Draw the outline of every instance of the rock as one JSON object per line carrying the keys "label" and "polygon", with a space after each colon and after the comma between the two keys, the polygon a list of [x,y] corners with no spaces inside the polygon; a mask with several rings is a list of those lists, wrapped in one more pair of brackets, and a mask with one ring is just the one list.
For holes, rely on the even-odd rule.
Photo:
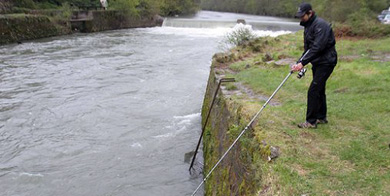
{"label": "rock", "polygon": [[245,25],[246,23],[245,19],[237,19],[237,24],[241,24],[240,23]]}
{"label": "rock", "polygon": [[285,58],[287,59],[282,59],[274,62],[275,65],[278,66],[282,66],[291,65],[296,63],[295,59],[289,58]]}
{"label": "rock", "polygon": [[273,60],[272,56],[270,55],[272,54],[266,53],[264,57],[263,58],[264,63],[265,62]]}
{"label": "rock", "polygon": [[164,18],[159,15],[157,15],[157,14],[153,16],[153,21],[156,22],[159,26],[163,26],[162,25],[164,21]]}
{"label": "rock", "polygon": [[223,53],[218,53],[214,55],[213,58],[214,59],[219,63],[226,63],[231,61],[235,59],[235,55],[233,53],[229,54]]}
{"label": "rock", "polygon": [[267,65],[275,65],[275,61],[273,60],[266,62]]}
{"label": "rock", "polygon": [[280,148],[278,147],[271,146],[270,149],[271,153],[269,158],[272,160],[273,159],[275,159],[280,156]]}
{"label": "rock", "polygon": [[256,65],[262,65],[264,63],[261,61],[257,61],[253,63]]}

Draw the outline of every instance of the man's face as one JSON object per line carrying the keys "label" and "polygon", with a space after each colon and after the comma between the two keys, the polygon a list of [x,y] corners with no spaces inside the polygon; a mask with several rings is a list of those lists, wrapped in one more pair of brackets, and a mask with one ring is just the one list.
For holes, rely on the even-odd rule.
{"label": "man's face", "polygon": [[310,17],[310,13],[308,13],[304,14],[301,18],[301,22],[307,22],[308,21]]}

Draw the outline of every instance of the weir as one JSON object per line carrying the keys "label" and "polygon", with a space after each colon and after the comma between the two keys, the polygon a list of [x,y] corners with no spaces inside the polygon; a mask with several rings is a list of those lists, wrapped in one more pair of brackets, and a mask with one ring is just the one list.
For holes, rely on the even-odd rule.
{"label": "weir", "polygon": [[237,24],[237,20],[242,19],[246,21],[246,24],[251,25],[254,30],[273,31],[294,31],[292,32],[298,31],[302,29],[298,22],[290,21],[277,21],[269,19],[266,17],[264,17],[264,20],[254,20],[242,18],[231,19],[225,20],[196,19],[176,18],[166,18],[163,23],[163,26],[168,27],[191,28],[233,28]]}

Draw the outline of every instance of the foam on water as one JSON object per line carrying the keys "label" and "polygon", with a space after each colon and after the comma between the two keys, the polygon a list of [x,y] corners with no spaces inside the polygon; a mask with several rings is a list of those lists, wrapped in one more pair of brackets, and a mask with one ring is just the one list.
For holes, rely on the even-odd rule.
{"label": "foam on water", "polygon": [[179,116],[173,116],[173,121],[171,125],[165,127],[168,132],[166,133],[155,136],[152,137],[154,138],[168,138],[175,137],[179,134],[193,127],[194,126],[196,126],[197,121],[200,120],[201,114],[199,113],[196,113],[187,115]]}
{"label": "foam on water", "polygon": [[134,148],[142,148],[142,145],[141,144],[137,142],[137,143],[132,144],[131,147]]}
{"label": "foam on water", "polygon": [[148,33],[160,35],[175,35],[191,37],[220,37],[230,30],[230,28],[194,28],[174,27],[157,27],[153,28],[148,28]]}
{"label": "foam on water", "polygon": [[19,174],[19,176],[23,176],[34,177],[44,177],[42,174],[38,173],[39,174],[35,174],[24,172],[23,172]]}
{"label": "foam on water", "polygon": [[[201,37],[205,37],[216,38],[223,37],[228,33],[232,31],[232,28],[194,28],[174,27],[157,27],[153,28],[149,28],[147,29],[148,33],[160,35],[174,35],[190,37],[195,37],[193,38]],[[256,36],[260,37],[269,36],[274,37],[285,34],[291,33],[291,31],[271,31],[257,30],[253,30],[253,32]],[[245,26],[249,26],[251,25],[247,25]]]}
{"label": "foam on water", "polygon": [[182,116],[175,116],[172,118],[177,119],[193,119],[199,117],[200,117],[201,114],[199,113],[193,113],[195,114],[191,114]]}

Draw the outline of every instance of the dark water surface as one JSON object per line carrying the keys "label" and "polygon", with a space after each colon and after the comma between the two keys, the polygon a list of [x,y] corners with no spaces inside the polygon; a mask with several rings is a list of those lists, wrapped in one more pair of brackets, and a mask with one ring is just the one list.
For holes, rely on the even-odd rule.
{"label": "dark water surface", "polygon": [[[184,154],[195,148],[200,131],[200,110],[207,82],[211,57],[218,49],[218,43],[230,28],[193,28],[160,27],[156,28],[130,29],[88,34],[77,34],[29,42],[18,45],[0,46],[0,195],[10,196],[19,195],[24,196],[37,195],[41,196],[62,195],[130,195],[135,196],[156,195],[179,196],[191,194],[201,181],[201,176],[197,178],[191,177],[188,172],[189,163],[184,163]],[[204,12],[194,18],[211,18],[215,14],[223,17],[223,13]],[[275,32],[257,32],[265,34],[272,34]]]}

